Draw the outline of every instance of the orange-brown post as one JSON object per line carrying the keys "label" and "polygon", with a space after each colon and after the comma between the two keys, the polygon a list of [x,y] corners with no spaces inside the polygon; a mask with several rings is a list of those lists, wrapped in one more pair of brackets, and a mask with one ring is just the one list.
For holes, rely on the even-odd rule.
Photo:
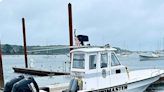
{"label": "orange-brown post", "polygon": [[[72,28],[73,30],[72,25],[72,14],[71,3],[69,3],[68,6],[68,11],[69,23],[69,32],[70,42],[70,46],[73,46],[73,37]],[[70,51],[74,49],[72,48],[70,48]]]}
{"label": "orange-brown post", "polygon": [[22,18],[22,23],[23,29],[23,33],[24,45],[24,49],[25,61],[25,67],[28,68],[27,56],[26,47],[26,41],[25,28],[25,20],[26,19]]}
{"label": "orange-brown post", "polygon": [[1,46],[1,37],[0,40],[0,88],[4,88],[4,83],[3,70],[3,66],[2,59]]}

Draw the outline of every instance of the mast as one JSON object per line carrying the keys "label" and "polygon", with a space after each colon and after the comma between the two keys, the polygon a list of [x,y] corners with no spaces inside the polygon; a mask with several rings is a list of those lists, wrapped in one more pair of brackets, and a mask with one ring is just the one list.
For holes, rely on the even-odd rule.
{"label": "mast", "polygon": [[164,36],[163,38],[163,51],[164,49]]}
{"label": "mast", "polygon": [[140,53],[141,51],[141,40],[140,42]]}
{"label": "mast", "polygon": [[157,52],[159,49],[159,41],[158,39],[157,48]]}
{"label": "mast", "polygon": [[126,50],[125,41],[124,41],[123,45],[123,49]]}
{"label": "mast", "polygon": [[160,41],[160,42],[159,46],[160,44],[159,48],[159,52],[161,49],[161,39]]}
{"label": "mast", "polygon": [[[48,48],[48,39],[46,39],[46,44]],[[47,51],[47,56],[48,54],[48,49]]]}

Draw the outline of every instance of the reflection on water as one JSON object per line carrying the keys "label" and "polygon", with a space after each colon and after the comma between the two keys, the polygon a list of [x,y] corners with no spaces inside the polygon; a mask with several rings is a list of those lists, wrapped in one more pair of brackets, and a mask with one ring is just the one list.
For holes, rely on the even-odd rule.
{"label": "reflection on water", "polygon": [[152,84],[143,92],[164,92],[164,83],[159,83],[157,84]]}

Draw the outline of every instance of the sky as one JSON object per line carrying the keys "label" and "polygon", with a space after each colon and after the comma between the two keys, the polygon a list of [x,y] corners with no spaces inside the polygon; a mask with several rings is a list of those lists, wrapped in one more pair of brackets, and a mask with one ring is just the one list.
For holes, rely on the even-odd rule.
{"label": "sky", "polygon": [[39,45],[43,46],[48,45],[69,45],[69,35],[68,12],[68,3],[72,3],[73,29],[76,29],[76,34],[83,34],[89,36],[89,42],[86,42],[86,44],[89,43],[92,45],[102,46],[109,43],[113,47],[119,47],[123,49],[128,49],[134,51],[139,51],[141,46],[141,50],[147,51],[160,49],[164,48],[163,42],[164,36],[164,0],[0,0],[0,30],[1,42],[2,44],[23,45],[22,19],[25,18],[26,34],[26,39],[27,45]]}

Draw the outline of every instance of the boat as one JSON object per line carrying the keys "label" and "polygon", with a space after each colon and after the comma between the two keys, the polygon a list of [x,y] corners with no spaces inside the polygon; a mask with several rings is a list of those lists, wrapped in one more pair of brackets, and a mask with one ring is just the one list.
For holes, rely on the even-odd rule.
{"label": "boat", "polygon": [[71,61],[71,80],[69,86],[69,88],[65,90],[62,91],[65,92],[113,92],[142,92],[152,83],[158,80],[163,73],[164,75],[164,70],[158,69],[147,69],[143,70],[129,71],[126,66],[122,65],[114,51],[117,49],[113,48],[108,44],[103,48],[83,48],[75,49],[69,52],[72,54]]}
{"label": "boat", "polygon": [[[164,72],[164,70],[160,69],[149,69],[141,70],[129,71],[127,67],[121,64],[121,63],[114,51],[116,51],[116,49],[111,47],[108,43],[104,48],[100,48],[96,47],[91,48],[90,45],[81,48],[81,47],[78,48],[70,51],[71,68],[70,73],[71,79],[69,84],[68,89],[63,90],[62,92],[142,92],[151,84],[159,79]],[[30,80],[24,79],[23,80],[18,82],[16,80],[16,84],[15,84],[11,81],[8,82],[14,84],[13,88],[11,85],[11,88],[24,90],[21,85],[24,84],[25,86],[32,85],[32,89],[39,90],[37,86],[38,85],[34,86],[35,82],[32,77],[28,79]],[[84,40],[82,35],[80,39],[79,37],[80,42],[84,45],[83,41],[85,41],[89,39],[87,38]],[[5,86],[6,90],[9,87]],[[27,84],[26,80],[27,81],[29,82]],[[49,90],[51,88],[49,87],[48,87]],[[22,84],[18,83],[21,82]],[[15,92],[17,91],[12,91]],[[30,91],[25,91],[28,92]],[[40,91],[35,91],[38,92]],[[48,92],[50,91],[45,91]],[[60,91],[55,91],[58,92]]]}
{"label": "boat", "polygon": [[164,60],[164,56],[159,56],[155,54],[150,55],[152,56],[144,55],[139,55],[139,57],[140,61],[149,60]]}
{"label": "boat", "polygon": [[152,53],[159,54],[164,54],[164,51],[162,50],[157,50],[154,52]]}
{"label": "boat", "polygon": [[122,54],[117,54],[115,55],[120,56]]}
{"label": "boat", "polygon": [[122,52],[124,53],[122,53],[117,57],[128,57],[129,54]]}
{"label": "boat", "polygon": [[120,55],[115,54],[119,57],[127,57],[132,53],[130,52],[121,52],[123,53],[120,53]]}

